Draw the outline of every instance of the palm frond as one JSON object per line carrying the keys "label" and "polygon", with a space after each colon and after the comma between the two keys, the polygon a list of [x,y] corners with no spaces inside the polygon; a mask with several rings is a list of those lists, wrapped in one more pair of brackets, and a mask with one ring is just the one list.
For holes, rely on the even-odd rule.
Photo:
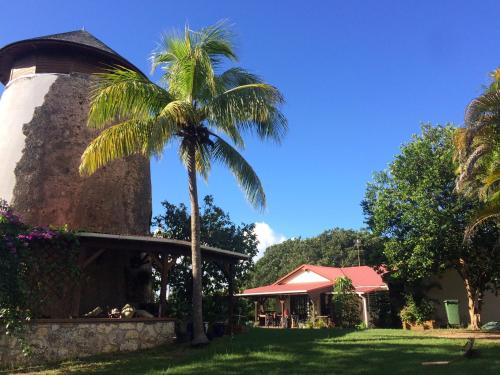
{"label": "palm frond", "polygon": [[481,118],[488,114],[498,114],[500,107],[500,91],[493,91],[491,92],[487,92],[475,99],[467,106],[465,116],[465,123],[467,127],[472,127],[477,124],[481,122]]}
{"label": "palm frond", "polygon": [[485,187],[489,187],[499,182],[500,182],[500,169],[496,169],[486,176],[483,181]]}
{"label": "palm frond", "polygon": [[464,236],[464,239],[467,240],[472,237],[479,226],[487,221],[494,220],[498,222],[498,220],[500,217],[500,206],[498,200],[495,204],[491,203],[481,210],[477,212],[466,229]]}
{"label": "palm frond", "polygon": [[234,61],[236,57],[232,40],[232,34],[226,23],[222,21],[213,26],[208,27],[198,31],[191,30],[186,26],[183,37],[177,34],[163,35],[159,47],[151,56],[153,71],[160,66],[164,69],[165,73],[162,78],[167,83],[169,92],[178,99],[200,100],[204,97],[214,96],[216,90],[215,73],[214,69],[220,62],[223,57]]}
{"label": "palm frond", "polygon": [[171,102],[164,107],[160,113],[163,116],[167,116],[173,121],[180,125],[186,125],[190,123],[197,123],[199,116],[193,107],[189,102],[185,101],[176,100]]}
{"label": "palm frond", "polygon": [[177,136],[181,127],[169,113],[163,110],[157,117],[150,119],[153,123],[152,130],[148,140],[147,147],[147,151],[148,155],[157,157],[158,158],[160,157],[165,147],[173,138]]}
{"label": "palm frond", "polygon": [[209,174],[211,170],[211,146],[207,144],[202,144],[197,146],[196,151],[196,167],[199,174],[204,178],[205,182],[209,181],[208,180]]}
{"label": "palm frond", "polygon": [[461,165],[461,173],[459,177],[457,183],[457,187],[459,191],[461,189],[465,181],[471,178],[473,174],[474,168],[478,160],[485,154],[490,150],[485,145],[481,145],[474,150]]}
{"label": "palm frond", "polygon": [[166,69],[172,64],[189,58],[191,51],[190,46],[186,44],[183,37],[174,32],[170,34],[162,34],[157,47],[150,56],[153,71],[161,65]]}
{"label": "palm frond", "polygon": [[110,127],[101,132],[88,146],[82,155],[79,170],[81,175],[91,175],[99,169],[113,160],[126,157],[135,154],[139,154],[149,157],[152,155],[159,156],[167,143],[175,136],[177,129],[176,123],[166,116],[159,116],[143,120],[130,120]]}
{"label": "palm frond", "polygon": [[287,131],[287,122],[285,117],[278,108],[284,101],[283,97],[279,91],[274,87],[267,84],[259,83],[239,86],[229,90],[217,96],[210,102],[206,104],[207,121],[214,128],[224,132],[233,139],[235,133],[234,128],[243,131],[255,132],[262,139],[271,139],[279,143]]}
{"label": "palm frond", "polygon": [[465,239],[470,238],[478,227],[486,221],[497,220],[500,215],[500,192],[499,188],[500,174],[498,167],[499,140],[500,126],[500,93],[497,85],[492,85],[488,90],[470,103],[466,109],[465,120],[465,127],[456,132],[454,141],[456,148],[456,156],[460,163],[460,174],[457,180],[457,190],[464,192],[468,195],[473,194],[484,203],[484,208],[480,209],[472,219],[465,233]]}
{"label": "palm frond", "polygon": [[219,92],[222,93],[225,91],[241,86],[245,85],[263,83],[262,79],[259,76],[249,72],[244,69],[237,67],[233,67],[223,72],[223,73],[216,77],[217,84],[219,88]]}
{"label": "palm frond", "polygon": [[229,144],[217,135],[213,134],[215,139],[212,149],[212,155],[213,159],[226,165],[232,172],[242,189],[245,193],[250,203],[255,207],[263,209],[266,205],[266,196],[260,180],[256,173],[246,160]]}
{"label": "palm frond", "polygon": [[192,86],[191,97],[195,100],[203,99],[202,94],[207,93],[210,95],[214,95],[216,91],[215,74],[213,64],[210,55],[203,49],[198,47],[193,51],[194,69],[192,79],[193,81]]}
{"label": "palm frond", "polygon": [[226,20],[222,20],[213,25],[197,31],[190,30],[191,37],[194,41],[194,44],[206,52],[210,57],[213,64],[216,65],[220,62],[220,58],[226,58],[233,61],[238,60],[235,51],[233,39],[234,35],[229,24],[228,24]]}
{"label": "palm frond", "polygon": [[[211,146],[207,144],[198,144],[195,146],[196,172],[202,176],[205,181],[207,181],[211,170]],[[178,150],[179,158],[183,165],[187,168],[189,163],[189,147],[190,143],[188,139],[183,139]]]}
{"label": "palm frond", "polygon": [[91,101],[88,122],[89,127],[100,129],[114,123],[132,118],[145,118],[156,114],[170,101],[170,97],[166,91],[146,78],[141,74],[133,70],[121,67],[105,72],[96,74],[97,82],[91,94]]}
{"label": "palm frond", "polygon": [[113,126],[106,129],[90,143],[82,155],[79,170],[81,175],[91,175],[101,167],[116,159],[126,157],[135,154],[141,154],[146,156],[148,152],[149,136],[152,130],[152,122],[148,121],[130,120]]}

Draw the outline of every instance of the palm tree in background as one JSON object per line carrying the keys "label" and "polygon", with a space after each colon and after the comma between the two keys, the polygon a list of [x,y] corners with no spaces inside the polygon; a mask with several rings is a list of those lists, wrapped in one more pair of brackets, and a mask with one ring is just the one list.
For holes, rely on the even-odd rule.
{"label": "palm tree in background", "polygon": [[491,73],[493,82],[482,95],[472,101],[467,108],[465,118],[465,127],[457,130],[455,138],[456,156],[460,163],[459,174],[457,181],[457,190],[470,195],[477,195],[484,203],[484,208],[478,212],[466,230],[466,238],[470,237],[476,227],[487,220],[497,220],[500,216],[500,89],[499,85],[500,79],[500,67]]}
{"label": "palm tree in background", "polygon": [[159,49],[152,56],[153,71],[162,69],[162,82],[159,86],[137,72],[120,67],[98,75],[98,84],[92,94],[88,123],[89,127],[103,131],[89,145],[82,155],[80,169],[81,175],[90,175],[109,162],[135,154],[160,157],[166,145],[174,143],[178,146],[179,157],[187,170],[191,208],[191,250],[193,285],[193,345],[208,343],[203,329],[202,308],[202,282],[199,211],[197,187],[197,173],[207,180],[213,162],[221,163],[230,169],[250,202],[257,208],[265,208],[266,198],[261,182],[253,169],[237,150],[244,148],[244,134],[255,134],[264,141],[268,139],[280,142],[287,130],[287,121],[279,108],[285,100],[277,88],[265,83],[257,76],[241,68],[233,67],[221,72],[222,64],[237,61],[231,32],[223,21],[196,32],[186,27],[183,33],[163,36]]}

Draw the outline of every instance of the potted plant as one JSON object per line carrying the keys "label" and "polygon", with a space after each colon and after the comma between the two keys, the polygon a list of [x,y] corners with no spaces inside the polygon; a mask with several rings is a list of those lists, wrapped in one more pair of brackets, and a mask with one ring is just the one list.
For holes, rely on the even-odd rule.
{"label": "potted plant", "polygon": [[400,312],[400,316],[404,329],[416,330],[420,330],[431,329],[435,328],[435,321],[431,319],[432,314],[434,309],[432,304],[428,300],[423,299],[417,304],[412,296],[408,296],[406,300],[406,304]]}

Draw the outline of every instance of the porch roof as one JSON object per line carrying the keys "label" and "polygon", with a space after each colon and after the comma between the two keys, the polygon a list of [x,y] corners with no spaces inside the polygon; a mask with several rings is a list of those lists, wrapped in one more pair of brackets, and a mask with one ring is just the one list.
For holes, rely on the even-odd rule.
{"label": "porch roof", "polygon": [[239,296],[260,296],[267,295],[298,294],[302,294],[311,292],[315,291],[328,290],[332,288],[333,283],[329,281],[325,282],[316,282],[300,283],[286,284],[276,285],[274,284],[250,289],[246,289],[243,293],[236,295]]}
{"label": "porch roof", "polygon": [[[130,235],[120,235],[100,233],[81,232],[76,234],[82,244],[89,248],[103,249],[115,251],[120,251],[135,250],[147,252],[155,252],[164,253],[177,256],[191,256],[191,243],[187,241],[146,236]],[[209,246],[202,245],[200,246],[202,258],[221,260],[227,262],[236,263],[240,261],[246,261],[250,259],[250,256],[245,254]]]}
{"label": "porch roof", "polygon": [[[275,284],[244,290],[242,294],[236,294],[236,296],[248,297],[253,296],[280,295],[304,294],[314,292],[331,292],[333,286],[333,282],[310,282],[306,283],[282,284],[277,285]],[[388,290],[387,286],[355,286],[355,293],[362,294]]]}

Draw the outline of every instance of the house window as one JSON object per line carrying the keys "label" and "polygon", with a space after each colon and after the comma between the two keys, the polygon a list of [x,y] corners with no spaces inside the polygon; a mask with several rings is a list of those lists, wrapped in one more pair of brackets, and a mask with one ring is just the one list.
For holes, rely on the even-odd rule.
{"label": "house window", "polygon": [[332,295],[323,293],[320,296],[320,306],[321,310],[320,311],[320,315],[327,316],[331,316],[333,311],[332,304]]}
{"label": "house window", "polygon": [[277,303],[276,298],[267,298],[265,302],[265,311],[268,312],[276,312],[277,310]]}
{"label": "house window", "polygon": [[292,295],[290,300],[291,310],[291,314],[296,315],[298,315],[300,320],[303,320],[307,319],[307,315],[309,296],[307,295]]}

